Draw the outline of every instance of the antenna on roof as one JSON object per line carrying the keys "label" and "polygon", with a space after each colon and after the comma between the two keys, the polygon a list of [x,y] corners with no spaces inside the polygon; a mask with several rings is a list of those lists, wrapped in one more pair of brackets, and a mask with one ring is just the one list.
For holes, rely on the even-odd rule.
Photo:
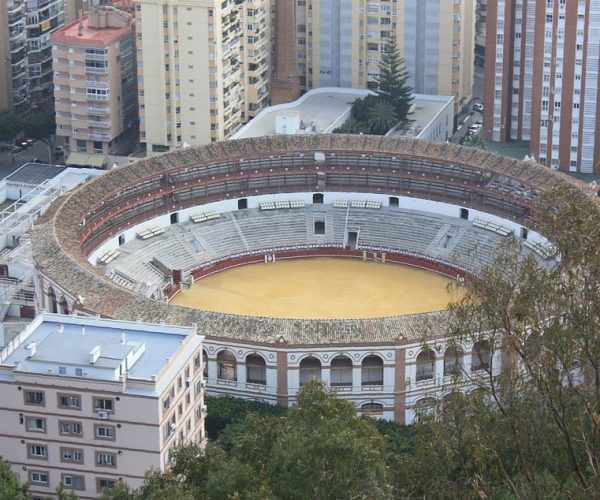
{"label": "antenna on roof", "polygon": [[78,36],[82,36],[84,27],[83,24],[83,13],[82,9],[79,9],[78,12],[79,21],[78,28]]}

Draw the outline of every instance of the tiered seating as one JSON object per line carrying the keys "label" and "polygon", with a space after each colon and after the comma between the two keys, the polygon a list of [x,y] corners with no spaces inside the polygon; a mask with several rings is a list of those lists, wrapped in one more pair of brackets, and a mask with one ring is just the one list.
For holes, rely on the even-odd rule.
{"label": "tiered seating", "polygon": [[502,236],[507,236],[513,233],[513,230],[505,226],[496,223],[492,221],[479,218],[476,218],[473,222],[473,226],[500,234]]}
{"label": "tiered seating", "polygon": [[523,244],[528,248],[535,252],[537,254],[541,256],[544,260],[548,260],[554,257],[557,253],[557,248],[553,245],[549,244],[545,244],[538,242],[533,243],[525,240]]}
{"label": "tiered seating", "polygon": [[205,211],[197,214],[191,215],[190,218],[194,223],[199,223],[215,219],[216,219],[222,216],[218,213],[214,211]]}
{"label": "tiered seating", "polygon": [[97,259],[97,263],[107,265],[114,260],[120,255],[120,254],[119,250],[113,249],[104,253]]}
{"label": "tiered seating", "polygon": [[333,205],[334,208],[347,208],[348,204],[348,200],[334,200]]}
{"label": "tiered seating", "polygon": [[144,230],[137,233],[137,237],[143,240],[146,240],[154,237],[164,233],[166,229],[162,228],[148,228]]}

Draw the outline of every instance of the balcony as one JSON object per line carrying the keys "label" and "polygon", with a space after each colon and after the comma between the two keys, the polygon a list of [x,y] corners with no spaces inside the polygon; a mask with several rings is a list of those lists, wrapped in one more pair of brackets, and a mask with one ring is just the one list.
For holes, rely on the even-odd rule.
{"label": "balcony", "polygon": [[90,139],[100,141],[109,141],[111,140],[111,136],[110,134],[98,133],[89,133],[88,135]]}
{"label": "balcony", "polygon": [[110,114],[110,108],[105,107],[101,107],[89,106],[88,109],[88,113],[95,115],[104,115],[106,116]]}
{"label": "balcony", "polygon": [[88,127],[91,128],[111,128],[113,122],[109,121],[88,121]]}
{"label": "balcony", "polygon": [[108,67],[97,67],[87,66],[86,64],[85,70],[87,73],[94,74],[107,74],[108,72]]}
{"label": "balcony", "polygon": [[94,88],[108,89],[109,87],[109,82],[103,81],[94,81],[88,80],[86,83],[87,87]]}
{"label": "balcony", "polygon": [[93,93],[87,92],[86,93],[86,97],[88,100],[103,101],[108,101],[110,98],[110,96],[107,92],[106,94],[100,93]]}

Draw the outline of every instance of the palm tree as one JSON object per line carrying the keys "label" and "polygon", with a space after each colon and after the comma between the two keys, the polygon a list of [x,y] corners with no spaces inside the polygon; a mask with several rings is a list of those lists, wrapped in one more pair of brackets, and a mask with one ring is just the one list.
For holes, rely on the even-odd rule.
{"label": "palm tree", "polygon": [[398,123],[398,116],[392,105],[389,101],[383,99],[379,99],[368,112],[368,124],[370,128],[370,133],[379,135],[383,135],[394,126]]}

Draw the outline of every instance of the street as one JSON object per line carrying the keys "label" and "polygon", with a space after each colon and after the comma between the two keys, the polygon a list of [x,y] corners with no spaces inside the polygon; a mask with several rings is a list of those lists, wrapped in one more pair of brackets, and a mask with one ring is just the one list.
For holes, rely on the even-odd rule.
{"label": "street", "polygon": [[30,162],[35,158],[39,159],[43,163],[49,163],[49,153],[48,146],[41,141],[36,141],[33,145],[28,148],[22,150],[14,153],[6,152],[0,152],[0,178],[5,178],[24,164]]}

